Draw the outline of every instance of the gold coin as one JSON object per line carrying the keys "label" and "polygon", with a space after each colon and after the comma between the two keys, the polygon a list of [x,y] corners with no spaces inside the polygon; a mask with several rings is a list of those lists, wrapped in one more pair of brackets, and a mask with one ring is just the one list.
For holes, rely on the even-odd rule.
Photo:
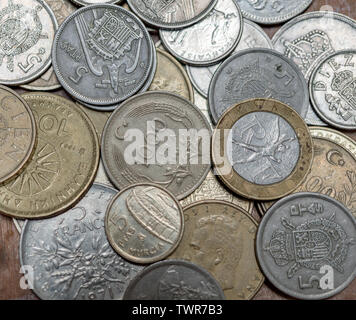
{"label": "gold coin", "polygon": [[[317,127],[311,127],[310,130],[313,140],[314,148],[314,158],[311,170],[302,185],[293,192],[313,192],[327,195],[343,203],[356,218],[356,142],[347,136],[333,129]],[[261,213],[264,214],[275,202],[261,202],[259,205]]]}
{"label": "gold coin", "polygon": [[233,204],[223,201],[210,200],[193,203],[184,209],[184,230],[182,240],[177,248],[168,259],[182,259],[190,261],[204,268],[214,276],[221,286],[227,299],[234,300],[251,299],[257,292],[264,282],[264,278],[258,266],[255,254],[255,238],[257,230],[257,222],[243,209]]}
{"label": "gold coin", "polygon": [[62,97],[46,93],[31,93],[22,95],[23,99],[28,103],[34,115],[38,131],[38,141],[31,160],[21,174],[17,176],[9,182],[0,187],[0,213],[18,218],[44,218],[58,214],[66,210],[75,204],[90,186],[95,176],[99,160],[99,145],[96,133],[93,125],[86,115],[72,102]]}
{"label": "gold coin", "polygon": [[34,149],[36,138],[36,124],[32,113],[26,102],[14,91],[4,86],[0,86],[0,171],[0,183],[4,183],[18,173],[22,169],[29,159]]}
{"label": "gold coin", "polygon": [[212,158],[218,175],[227,187],[238,194],[246,198],[258,200],[271,200],[280,198],[291,193],[303,182],[312,164],[313,152],[312,139],[308,127],[298,113],[284,103],[271,99],[252,99],[240,103],[226,111],[218,123],[213,135],[212,146]]}

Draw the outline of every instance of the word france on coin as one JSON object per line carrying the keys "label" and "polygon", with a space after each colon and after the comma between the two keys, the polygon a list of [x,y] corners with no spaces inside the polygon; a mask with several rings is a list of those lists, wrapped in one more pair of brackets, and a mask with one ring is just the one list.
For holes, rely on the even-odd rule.
{"label": "word france on coin", "polygon": [[17,85],[27,83],[37,78],[47,70],[51,63],[51,52],[52,44],[57,28],[57,22],[54,13],[46,3],[42,0],[2,0],[0,4],[0,84]]}
{"label": "word france on coin", "polygon": [[180,242],[183,233],[184,223],[183,212],[179,203],[171,193],[158,186],[150,184],[135,184],[123,190],[113,198],[107,209],[105,221],[105,227],[108,240],[117,253],[130,261],[137,263],[152,263],[163,259],[173,252]]}
{"label": "word france on coin", "polygon": [[306,193],[297,193],[284,198],[271,207],[260,223],[257,235],[256,246],[258,260],[265,275],[278,289],[291,296],[301,299],[325,299],[338,293],[348,286],[356,276],[356,220],[341,203],[325,195],[304,192]]}
{"label": "word france on coin", "polygon": [[28,272],[33,278],[28,280],[37,296],[42,299],[61,300],[75,299],[82,300],[113,300],[121,299],[127,285],[143,267],[129,262],[120,257],[111,247],[106,238],[104,226],[104,220],[106,207],[117,192],[115,189],[99,184],[94,184],[82,200],[73,208],[59,216],[48,219],[26,221],[21,237],[20,256],[22,268]]}
{"label": "word france on coin", "polygon": [[220,286],[213,276],[204,269],[190,262],[179,260],[166,260],[151,265],[147,267],[142,271],[131,281],[124,294],[123,300],[224,300],[225,296]]}
{"label": "word france on coin", "polygon": [[29,93],[22,96],[33,112],[38,130],[38,140],[31,160],[22,172],[15,178],[0,187],[0,213],[22,219],[45,218],[63,212],[75,204],[88,189],[95,177],[98,165],[100,152],[97,136],[92,123],[76,104],[60,96],[46,93]]}

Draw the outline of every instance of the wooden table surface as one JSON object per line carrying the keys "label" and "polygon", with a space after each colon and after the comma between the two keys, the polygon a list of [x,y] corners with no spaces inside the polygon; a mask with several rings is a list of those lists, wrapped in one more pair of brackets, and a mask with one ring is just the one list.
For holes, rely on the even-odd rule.
{"label": "wooden table surface", "polygon": [[[19,257],[19,244],[20,236],[10,218],[0,215],[0,299],[23,299],[32,300],[39,299],[29,290],[24,290],[20,288],[20,278],[21,280]],[[314,0],[312,4],[307,11],[331,10],[331,7],[333,11],[345,14],[356,20],[356,0]],[[266,282],[253,299],[260,300],[283,300],[289,298],[283,294],[266,281]],[[351,285],[342,292],[330,299],[341,299],[356,300],[356,279]],[[264,28],[271,38],[280,26],[273,26]],[[67,96],[63,89],[53,93]],[[356,132],[350,133],[344,132],[356,140]]]}

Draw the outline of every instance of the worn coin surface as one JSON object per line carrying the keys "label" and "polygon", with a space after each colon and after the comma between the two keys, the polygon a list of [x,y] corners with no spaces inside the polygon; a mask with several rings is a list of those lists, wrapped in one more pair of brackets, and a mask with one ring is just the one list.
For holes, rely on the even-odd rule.
{"label": "worn coin surface", "polygon": [[170,31],[171,30],[160,30],[160,37],[166,49],[179,60],[187,64],[192,65],[205,66],[215,64],[229,55],[236,47],[241,37],[243,29],[243,20],[241,12],[239,8],[234,0],[218,0],[217,4],[208,16],[198,23],[188,28]]}
{"label": "worn coin surface", "polygon": [[[237,53],[243,50],[250,48],[268,48],[273,49],[272,43],[270,39],[263,29],[256,24],[244,18],[243,23],[243,30],[241,39],[232,54]],[[208,67],[186,66],[189,77],[193,84],[200,94],[207,98],[208,94],[209,86],[212,78],[215,72],[218,68],[220,64]]]}
{"label": "worn coin surface", "polygon": [[212,147],[212,157],[217,173],[226,186],[238,194],[247,198],[258,200],[270,200],[280,198],[294,191],[304,180],[312,164],[313,154],[312,140],[307,126],[299,114],[287,105],[272,99],[253,99],[238,104],[225,113],[219,122],[213,136]]}
{"label": "worn coin surface", "polygon": [[78,5],[84,6],[96,4],[119,4],[123,1],[121,0],[70,0],[74,3]]}
{"label": "worn coin surface", "polygon": [[133,14],[119,6],[105,4],[84,7],[76,11],[63,22],[55,36],[52,53],[53,66],[58,79],[66,91],[77,99],[86,103],[99,106],[111,105],[123,101],[137,92],[146,82],[151,72],[153,61],[153,50],[150,37],[142,22]]}
{"label": "worn coin surface", "polygon": [[53,12],[47,4],[41,0],[2,0],[0,4],[0,84],[17,85],[26,83],[31,81],[38,77],[47,70],[51,63],[51,52],[52,44],[57,27],[57,22]]}
{"label": "worn coin surface", "polygon": [[61,213],[75,204],[88,189],[94,179],[98,165],[100,152],[99,145],[94,126],[85,114],[76,104],[62,97],[46,93],[29,93],[22,96],[29,105],[34,115],[38,131],[38,141],[31,160],[20,175],[0,187],[0,212],[13,217],[30,219],[35,218],[44,218]]}
{"label": "worn coin surface", "polygon": [[[356,49],[356,24],[354,20],[344,15],[333,12],[324,12],[313,12],[304,14],[295,18],[283,26],[274,36],[272,41],[276,50],[295,62],[299,67],[308,81],[317,64],[335,51],[346,49]],[[310,104],[306,119],[307,123],[313,125],[326,125],[316,114]]]}
{"label": "worn coin surface", "polygon": [[264,217],[259,227],[256,242],[257,257],[264,274],[278,289],[291,296],[302,299],[323,299],[337,294],[350,284],[356,275],[356,247],[355,243],[356,225],[356,220],[341,203],[325,195],[310,193],[298,193],[289,196],[277,202]]}
{"label": "worn coin surface", "polygon": [[185,28],[202,20],[205,16],[209,14],[216,4],[218,0],[159,0],[155,1],[151,0],[128,0],[127,2],[131,10],[144,21],[149,24],[158,28],[169,29],[174,29]]}
{"label": "worn coin surface", "polygon": [[255,240],[257,229],[257,222],[246,211],[239,207],[230,203],[224,201],[210,200],[206,200],[193,203],[184,209],[184,213],[185,225],[182,240],[177,248],[169,258],[188,260],[204,268],[212,274],[219,283],[223,290],[226,298],[231,300],[250,299],[254,296],[264,282],[264,278],[258,266],[255,254]]}
{"label": "worn coin surface", "polygon": [[115,189],[95,183],[82,200],[73,208],[61,215],[50,219],[27,221],[25,225],[21,236],[20,253],[21,265],[25,268],[33,267],[33,290],[40,299],[52,300],[102,300],[121,299],[128,284],[143,267],[129,262],[117,255],[110,245],[105,235],[104,222],[106,207],[117,192]]}
{"label": "worn coin surface", "polygon": [[124,294],[123,300],[225,300],[224,294],[220,286],[213,276],[204,269],[190,262],[179,260],[167,260],[159,262],[147,267],[142,271],[131,281]]}
{"label": "worn coin surface", "polygon": [[105,220],[105,228],[108,240],[117,253],[130,261],[137,263],[152,263],[163,259],[173,252],[180,242],[183,233],[184,225],[183,211],[179,203],[172,194],[157,185],[149,184],[135,184],[123,190],[112,200],[107,209]]}
{"label": "worn coin surface", "polygon": [[271,98],[276,99],[287,104],[299,113],[303,119],[307,112],[309,102],[308,87],[303,75],[294,63],[279,53],[273,50],[261,48],[255,48],[242,51],[232,56],[221,64],[212,79],[209,89],[209,110],[214,123],[216,124],[224,112],[230,107],[241,101],[254,98]]}
{"label": "worn coin surface", "polygon": [[309,86],[311,101],[314,109],[320,117],[322,119],[333,127],[346,130],[356,130],[356,93],[355,89],[356,79],[356,73],[355,58],[356,50],[345,50],[338,51],[321,62],[315,69],[310,80]]}
{"label": "worn coin surface", "polygon": [[[117,188],[121,189],[135,183],[145,182],[158,184],[171,192],[180,200],[192,193],[204,180],[210,169],[210,139],[211,131],[210,126],[205,117],[192,103],[180,96],[171,93],[160,91],[150,91],[143,94],[137,95],[126,101],[119,108],[115,110],[105,126],[101,146],[103,163],[110,179]],[[184,139],[184,132],[192,132]]]}
{"label": "worn coin surface", "polygon": [[271,0],[237,0],[237,2],[240,7],[244,17],[255,22],[263,24],[278,24],[286,21],[298,15],[304,11],[309,7],[313,0],[300,0],[296,1],[290,0],[277,1]]}
{"label": "worn coin surface", "polygon": [[4,86],[0,86],[0,163],[0,184],[5,182],[17,174],[26,164],[30,158],[35,146],[37,134],[36,126],[33,114],[27,103],[14,91]]}

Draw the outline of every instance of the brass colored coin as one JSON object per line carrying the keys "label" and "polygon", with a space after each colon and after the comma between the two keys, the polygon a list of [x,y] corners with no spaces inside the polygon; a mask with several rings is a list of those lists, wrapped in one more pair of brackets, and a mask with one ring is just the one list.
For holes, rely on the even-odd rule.
{"label": "brass colored coin", "polygon": [[27,102],[33,112],[38,130],[38,142],[35,148],[32,159],[20,175],[0,187],[0,212],[11,217],[31,219],[36,218],[44,218],[58,214],[65,211],[79,201],[81,197],[91,185],[94,179],[98,165],[100,153],[98,139],[93,125],[86,115],[72,102],[62,97],[46,93],[30,93],[22,95],[23,99]]}
{"label": "brass colored coin", "polygon": [[257,229],[257,222],[243,209],[233,204],[223,201],[210,200],[193,203],[184,209],[185,226],[183,236],[179,245],[169,259],[183,259],[194,263],[204,268],[214,276],[224,291],[225,297],[231,300],[251,299],[255,295],[262,285],[264,281],[264,277],[259,269],[255,254],[255,240]]}
{"label": "brass colored coin", "polygon": [[[313,139],[314,151],[314,158],[311,170],[302,185],[295,190],[294,193],[301,192],[311,192],[325,194],[343,203],[356,218],[356,142],[352,139],[341,133],[333,129],[317,127],[311,127],[310,132]],[[261,202],[259,206],[260,211],[263,215],[275,202]]]}
{"label": "brass colored coin", "polygon": [[312,164],[313,154],[312,139],[307,126],[299,114],[286,104],[272,99],[251,99],[238,104],[226,111],[220,120],[214,133],[212,143],[212,157],[217,173],[226,186],[238,194],[246,198],[258,200],[271,200],[280,198],[293,192],[304,180]]}
{"label": "brass colored coin", "polygon": [[33,151],[36,139],[36,124],[32,113],[26,102],[14,91],[4,86],[0,86],[0,169],[0,184],[8,180],[15,175],[22,169],[29,159]]}

